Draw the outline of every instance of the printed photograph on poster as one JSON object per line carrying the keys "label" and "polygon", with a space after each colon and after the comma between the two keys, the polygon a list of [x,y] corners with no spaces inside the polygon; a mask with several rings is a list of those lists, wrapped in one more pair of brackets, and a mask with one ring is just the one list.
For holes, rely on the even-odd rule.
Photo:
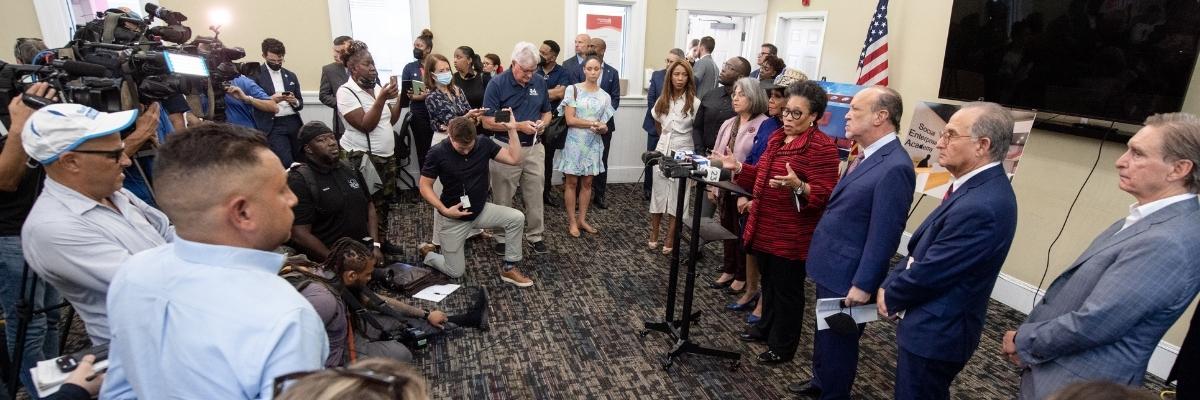
{"label": "printed photograph on poster", "polygon": [[824,81],[817,81],[828,93],[828,101],[825,116],[817,123],[822,132],[834,139],[839,151],[840,158],[845,160],[855,142],[846,138],[845,127],[845,117],[849,110],[850,102],[854,95],[866,87],[853,84]]}
{"label": "printed photograph on poster", "polygon": [[[937,162],[938,157],[937,142],[951,116],[960,109],[960,106],[933,102],[922,102],[916,107],[906,135],[902,136],[902,143],[914,164],[917,173],[916,192],[940,198],[943,197],[954,176]],[[1036,112],[1009,110],[1015,121],[1012,143],[1003,161],[1003,167],[1010,178],[1015,174],[1031,132]]]}

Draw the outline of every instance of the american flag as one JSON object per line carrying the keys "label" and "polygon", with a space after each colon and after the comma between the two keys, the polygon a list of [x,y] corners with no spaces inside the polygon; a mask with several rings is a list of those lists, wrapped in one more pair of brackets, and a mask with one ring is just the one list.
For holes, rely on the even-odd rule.
{"label": "american flag", "polygon": [[866,86],[875,85],[888,86],[888,39],[887,12],[888,0],[880,0],[875,13],[869,26],[868,32],[858,64],[858,73],[857,84]]}

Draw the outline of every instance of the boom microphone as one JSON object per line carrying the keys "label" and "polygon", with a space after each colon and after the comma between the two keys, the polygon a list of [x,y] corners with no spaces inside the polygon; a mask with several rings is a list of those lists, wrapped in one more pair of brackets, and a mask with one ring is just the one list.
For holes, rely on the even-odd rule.
{"label": "boom microphone", "polygon": [[109,77],[109,70],[105,67],[101,65],[92,63],[69,60],[56,60],[51,63],[56,67],[60,68],[71,75],[76,76],[101,77]]}

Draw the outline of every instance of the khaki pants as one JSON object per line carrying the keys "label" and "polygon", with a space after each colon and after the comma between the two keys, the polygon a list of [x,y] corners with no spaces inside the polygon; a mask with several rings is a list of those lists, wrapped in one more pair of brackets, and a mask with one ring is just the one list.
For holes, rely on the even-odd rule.
{"label": "khaki pants", "polygon": [[[543,144],[538,143],[528,147],[522,147],[523,161],[520,166],[512,166],[494,161],[490,161],[490,179],[492,191],[492,201],[496,204],[507,207],[511,207],[519,184],[523,201],[526,226],[524,231],[525,237],[530,243],[535,243],[543,240],[544,225],[543,204],[545,150]],[[498,243],[506,243],[506,234],[495,234]],[[508,143],[495,140],[501,147],[506,148]],[[519,238],[514,238],[517,244],[521,244]]]}
{"label": "khaki pants", "polygon": [[[512,208],[491,203],[487,203],[473,221],[465,221],[447,218],[443,217],[439,232],[443,255],[445,259],[444,267],[437,269],[453,278],[461,277],[465,272],[465,265],[464,244],[470,234],[480,229],[502,228],[507,235],[520,238],[523,232],[526,218],[520,211]],[[522,260],[522,241],[516,240],[505,243],[505,261],[514,263]],[[486,247],[483,251],[491,251]]]}

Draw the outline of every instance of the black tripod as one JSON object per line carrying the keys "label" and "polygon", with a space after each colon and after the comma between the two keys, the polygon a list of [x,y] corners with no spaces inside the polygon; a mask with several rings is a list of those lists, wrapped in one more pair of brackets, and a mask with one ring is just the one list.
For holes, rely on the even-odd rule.
{"label": "black tripod", "polygon": [[[22,385],[20,378],[23,368],[25,341],[27,337],[29,326],[35,315],[44,314],[57,309],[65,307],[69,304],[67,301],[40,309],[34,309],[33,306],[36,302],[37,288],[36,280],[29,277],[31,273],[29,265],[26,263],[23,267],[17,307],[18,320],[16,340],[13,344],[14,351],[12,355],[12,361],[10,373],[10,383],[8,387],[9,397],[15,399],[18,390]],[[65,342],[68,332],[60,332],[60,354]],[[73,317],[69,314],[64,316],[68,321]],[[50,329],[48,320],[46,329]],[[25,294],[28,286],[28,295]]]}
{"label": "black tripod", "polygon": [[[674,315],[680,259],[680,246],[675,246],[672,252],[664,321],[646,321],[640,334],[643,338],[651,331],[666,333],[675,340],[675,344],[662,363],[664,371],[671,367],[675,358],[686,353],[697,354],[731,360],[729,367],[732,371],[739,366],[740,354],[728,351],[703,347],[693,342],[689,338],[691,324],[700,317],[701,311],[692,312],[692,308],[696,275],[696,267],[700,239],[707,241],[738,239],[737,235],[729,232],[710,218],[702,218],[700,214],[704,194],[709,184],[747,195],[745,191],[736,185],[725,182],[710,183],[698,178],[689,176],[685,179],[680,177],[676,211],[676,215],[682,220],[684,210],[688,179],[697,182],[695,191],[694,208],[689,226],[691,230],[689,241],[686,278],[684,288],[682,315],[681,320],[676,320]],[[674,230],[674,236],[680,239],[684,223],[679,223]]]}

